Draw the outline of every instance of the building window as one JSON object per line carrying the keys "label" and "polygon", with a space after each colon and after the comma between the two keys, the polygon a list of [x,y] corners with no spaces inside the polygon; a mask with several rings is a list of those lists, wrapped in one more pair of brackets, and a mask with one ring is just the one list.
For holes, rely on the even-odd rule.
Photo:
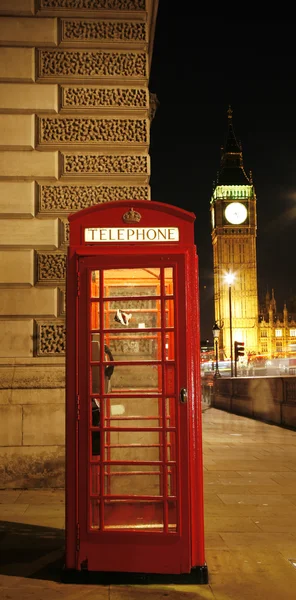
{"label": "building window", "polygon": [[268,347],[267,343],[262,343],[261,346],[261,353],[267,353],[268,351]]}
{"label": "building window", "polygon": [[267,330],[261,330],[261,338],[266,337],[267,337]]}
{"label": "building window", "polygon": [[282,351],[282,342],[277,341],[276,344],[276,351],[277,353],[281,353]]}
{"label": "building window", "polygon": [[296,329],[290,329],[290,336],[292,337],[296,337]]}
{"label": "building window", "polygon": [[276,329],[275,332],[275,336],[278,337],[282,337],[282,330],[280,329]]}

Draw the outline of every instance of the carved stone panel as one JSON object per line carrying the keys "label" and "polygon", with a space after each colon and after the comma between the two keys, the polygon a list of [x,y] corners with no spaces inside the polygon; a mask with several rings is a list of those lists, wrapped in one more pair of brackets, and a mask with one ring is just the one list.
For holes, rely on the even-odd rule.
{"label": "carved stone panel", "polygon": [[61,80],[70,79],[75,80],[84,79],[87,77],[94,80],[101,78],[113,78],[146,80],[148,75],[147,62],[147,55],[142,52],[123,52],[91,50],[39,50],[38,71],[38,79]]}
{"label": "carved stone panel", "polygon": [[63,253],[51,253],[37,252],[37,283],[41,284],[45,284],[52,285],[56,283],[64,283],[66,275],[66,255]]}
{"label": "carved stone panel", "polygon": [[62,86],[62,109],[67,110],[78,109],[82,110],[105,109],[147,109],[149,108],[149,99],[148,90],[139,88],[117,87],[106,87],[90,86],[86,87],[72,86]]}
{"label": "carved stone panel", "polygon": [[63,249],[63,247],[68,246],[70,237],[70,228],[68,219],[59,219],[60,229],[60,231],[61,249]]}
{"label": "carved stone panel", "polygon": [[148,174],[149,170],[149,157],[145,155],[104,155],[78,154],[74,155],[68,154],[64,154],[62,168],[65,175],[105,175],[127,175],[129,176],[143,174]]}
{"label": "carved stone panel", "polygon": [[39,0],[39,10],[40,12],[52,10],[54,11],[58,10],[81,11],[96,11],[100,10],[129,11],[141,11],[145,10],[145,0]]}
{"label": "carved stone panel", "polygon": [[58,146],[76,144],[85,146],[89,145],[106,144],[147,144],[149,139],[149,119],[109,119],[87,118],[62,118],[40,117],[38,120],[38,140],[40,145],[51,145]]}
{"label": "carved stone panel", "polygon": [[58,320],[54,322],[50,321],[46,322],[36,322],[37,330],[37,356],[41,356],[56,355],[61,356],[65,354],[66,346],[66,333],[65,322],[62,320]]}
{"label": "carved stone panel", "polygon": [[142,21],[121,21],[111,20],[85,19],[81,20],[75,19],[62,19],[61,43],[67,44],[75,42],[79,42],[83,44],[91,42],[94,45],[100,43],[127,43],[131,45],[135,43],[142,43],[141,48],[147,40],[146,27],[146,23]]}
{"label": "carved stone panel", "polygon": [[96,204],[120,200],[150,200],[150,190],[149,186],[111,186],[103,185],[99,186],[91,185],[72,186],[68,185],[63,186],[41,185],[39,189],[39,212],[46,213],[57,213],[70,212],[86,208]]}

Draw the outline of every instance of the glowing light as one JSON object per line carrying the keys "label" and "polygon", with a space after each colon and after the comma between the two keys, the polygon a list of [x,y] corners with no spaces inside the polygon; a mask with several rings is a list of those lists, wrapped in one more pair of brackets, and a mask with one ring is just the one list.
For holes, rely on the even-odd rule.
{"label": "glowing light", "polygon": [[225,275],[225,281],[230,285],[234,282],[235,278],[235,275],[232,273],[230,272]]}

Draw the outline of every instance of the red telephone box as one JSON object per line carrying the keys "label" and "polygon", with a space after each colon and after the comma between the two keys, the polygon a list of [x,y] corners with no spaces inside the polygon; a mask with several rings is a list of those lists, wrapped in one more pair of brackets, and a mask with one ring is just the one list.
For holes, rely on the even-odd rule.
{"label": "red telephone box", "polygon": [[88,208],[70,216],[70,241],[67,277],[67,395],[66,418],[66,550],[65,571],[107,574],[151,574],[168,576],[168,580],[208,583],[204,543],[201,408],[199,361],[200,356],[197,257],[194,242],[194,214],[169,205],[151,201],[118,201]]}

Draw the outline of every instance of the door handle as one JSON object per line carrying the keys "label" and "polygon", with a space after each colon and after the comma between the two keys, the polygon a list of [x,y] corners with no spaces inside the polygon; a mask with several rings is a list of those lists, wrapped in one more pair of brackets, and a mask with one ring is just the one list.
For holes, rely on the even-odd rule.
{"label": "door handle", "polygon": [[180,402],[183,403],[187,403],[188,395],[187,389],[185,388],[181,388],[180,393]]}

